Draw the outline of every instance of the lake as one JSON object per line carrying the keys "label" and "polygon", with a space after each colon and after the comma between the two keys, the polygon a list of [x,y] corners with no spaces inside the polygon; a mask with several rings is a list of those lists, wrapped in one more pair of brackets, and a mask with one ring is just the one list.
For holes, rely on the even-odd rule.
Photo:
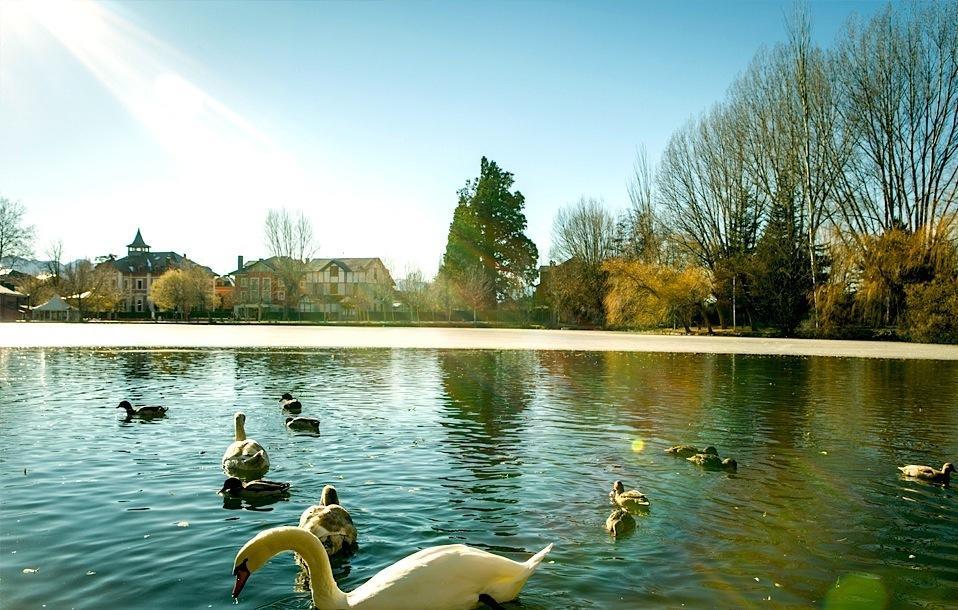
{"label": "lake", "polygon": [[[0,605],[4,608],[231,608],[232,562],[238,548],[263,528],[297,523],[302,510],[318,501],[323,484],[332,483],[359,530],[359,553],[334,565],[340,588],[353,589],[389,563],[426,546],[460,541],[522,561],[551,541],[557,546],[510,607],[536,609],[675,607],[945,607],[958,599],[958,496],[955,489],[902,479],[895,465],[958,463],[958,362],[690,354],[436,350],[178,350],[0,349]],[[246,412],[248,435],[266,446],[273,466],[266,478],[292,482],[290,498],[262,506],[225,500],[216,493],[224,481],[219,461],[233,434],[233,413]],[[286,553],[249,578],[239,607],[309,608],[309,595],[295,587],[298,568]],[[648,495],[653,505],[631,536],[614,541],[602,528],[611,508],[606,494],[616,478]],[[738,473],[705,471],[662,452],[677,443],[711,444],[738,461]],[[277,398],[289,390],[305,404],[303,414],[322,418],[321,437],[288,432]],[[170,408],[165,419],[126,422],[115,407],[121,399]]]}

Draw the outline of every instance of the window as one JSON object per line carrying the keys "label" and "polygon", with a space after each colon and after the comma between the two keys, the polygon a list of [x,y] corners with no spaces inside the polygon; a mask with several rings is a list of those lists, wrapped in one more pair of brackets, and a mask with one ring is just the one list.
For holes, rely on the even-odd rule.
{"label": "window", "polygon": [[124,290],[129,291],[130,289],[130,282],[129,278],[128,278],[124,280]]}
{"label": "window", "polygon": [[238,284],[239,286],[244,288],[248,286],[248,278],[244,276],[241,276],[238,280]]}
{"label": "window", "polygon": [[[138,312],[142,312],[143,310],[143,299],[141,298],[137,298],[135,304],[135,311]],[[138,283],[142,282],[142,280],[138,280]]]}
{"label": "window", "polygon": [[277,300],[283,302],[285,302],[285,292],[283,291],[278,291],[277,294]]}
{"label": "window", "polygon": [[329,294],[334,295],[338,295],[339,293],[339,288],[337,283],[331,283],[330,285]]}
{"label": "window", "polygon": [[339,275],[339,267],[333,264],[330,268],[330,276],[333,277],[338,277]]}
{"label": "window", "polygon": [[249,296],[249,292],[246,290],[241,290],[239,293],[239,302],[243,303],[248,302]]}
{"label": "window", "polygon": [[258,277],[250,278],[250,302],[258,302],[260,298],[260,280]]}
{"label": "window", "polygon": [[271,278],[265,277],[262,280],[262,290],[265,294],[269,294],[271,291]]}
{"label": "window", "polygon": [[135,284],[136,290],[143,290],[144,288],[144,281],[142,278],[138,278],[135,280]]}

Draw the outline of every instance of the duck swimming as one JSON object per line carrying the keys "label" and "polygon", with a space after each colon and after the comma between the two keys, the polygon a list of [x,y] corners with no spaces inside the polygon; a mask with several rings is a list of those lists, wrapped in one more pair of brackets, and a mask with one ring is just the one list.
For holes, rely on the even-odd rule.
{"label": "duck swimming", "polygon": [[359,587],[347,593],[339,589],[334,579],[329,558],[323,546],[313,534],[299,527],[278,527],[263,531],[246,543],[235,556],[233,573],[236,579],[232,594],[237,599],[250,576],[274,556],[287,550],[297,552],[308,566],[312,603],[317,610],[419,610],[468,610],[483,602],[495,608],[500,604],[515,599],[526,582],[552,548],[551,543],[525,562],[518,562],[478,549],[460,544],[430,547],[414,553],[383,569]]}
{"label": "duck swimming", "polygon": [[897,467],[905,476],[947,485],[950,483],[950,479],[951,473],[956,471],[955,466],[951,463],[945,463],[940,471],[932,467],[923,465],[909,465]]}
{"label": "duck swimming", "polygon": [[308,508],[302,513],[299,523],[299,527],[311,532],[320,540],[329,556],[333,556],[341,552],[345,554],[352,553],[358,548],[357,539],[357,531],[349,514],[339,503],[338,496],[335,488],[327,484],[323,489],[320,503]]}
{"label": "duck swimming", "polygon": [[302,409],[302,404],[289,393],[288,392],[283,394],[279,400],[283,410],[296,414],[301,413]]}
{"label": "duck swimming", "polygon": [[717,454],[712,454],[700,453],[687,458],[687,460],[707,469],[712,469],[737,470],[737,462],[733,459],[729,458],[721,459]]}
{"label": "duck swimming", "polygon": [[290,483],[265,480],[256,480],[245,483],[238,478],[234,477],[227,478],[219,492],[221,494],[244,498],[263,498],[276,496],[287,495],[290,488]]}
{"label": "duck swimming", "polygon": [[223,456],[222,463],[223,470],[229,476],[247,480],[260,479],[268,470],[270,465],[269,460],[264,448],[257,441],[246,438],[245,427],[246,415],[238,411],[234,416],[234,425],[235,429],[234,442],[228,446]]}
{"label": "duck swimming", "polygon": [[678,445],[666,449],[665,452],[679,457],[687,458],[700,453],[707,454],[718,455],[717,449],[713,446],[709,446],[701,450],[694,446],[690,445]]}
{"label": "duck swimming", "polygon": [[306,417],[286,417],[286,425],[290,430],[308,432],[319,434],[320,432],[320,421],[318,418]]}
{"label": "duck swimming", "polygon": [[128,400],[122,400],[116,408],[120,408],[124,409],[128,418],[137,417],[141,418],[164,417],[169,408],[161,406],[143,406],[135,409]]}
{"label": "duck swimming", "polygon": [[607,519],[605,526],[606,530],[614,537],[623,536],[633,531],[635,527],[635,520],[629,512],[621,508],[615,508]]}
{"label": "duck swimming", "polygon": [[624,491],[624,484],[620,481],[614,481],[609,497],[612,503],[628,511],[647,509],[651,506],[647,497],[639,491],[635,490]]}

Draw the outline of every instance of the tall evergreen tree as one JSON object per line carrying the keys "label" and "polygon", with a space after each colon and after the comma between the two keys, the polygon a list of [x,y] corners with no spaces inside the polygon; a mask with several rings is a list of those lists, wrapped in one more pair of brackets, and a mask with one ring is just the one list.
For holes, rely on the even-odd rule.
{"label": "tall evergreen tree", "polygon": [[513,173],[502,170],[495,162],[482,157],[479,178],[468,180],[463,188],[458,191],[459,200],[450,226],[449,235],[440,273],[455,284],[462,284],[480,268],[487,275],[487,294],[483,301],[483,307],[490,307],[514,294],[532,282],[536,278],[538,254],[536,246],[524,233],[527,223],[524,211],[524,197],[519,190],[511,190],[514,183]]}

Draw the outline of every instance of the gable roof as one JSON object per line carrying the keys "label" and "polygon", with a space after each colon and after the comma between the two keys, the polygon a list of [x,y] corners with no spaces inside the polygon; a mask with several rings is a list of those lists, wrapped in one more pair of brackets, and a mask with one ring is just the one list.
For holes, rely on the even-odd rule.
{"label": "gable roof", "polygon": [[151,273],[160,274],[172,268],[181,268],[190,263],[199,267],[211,275],[216,275],[209,267],[199,265],[193,261],[175,252],[133,252],[127,256],[117,259],[108,260],[99,264],[109,264],[122,274],[142,274]]}
{"label": "gable roof", "polygon": [[46,302],[33,308],[34,311],[45,311],[56,312],[67,311],[75,308],[66,303],[57,293],[52,298]]}
{"label": "gable roof", "polygon": [[1,284],[0,287],[0,295],[14,296],[17,297],[26,297],[27,295],[14,290],[9,289]]}

